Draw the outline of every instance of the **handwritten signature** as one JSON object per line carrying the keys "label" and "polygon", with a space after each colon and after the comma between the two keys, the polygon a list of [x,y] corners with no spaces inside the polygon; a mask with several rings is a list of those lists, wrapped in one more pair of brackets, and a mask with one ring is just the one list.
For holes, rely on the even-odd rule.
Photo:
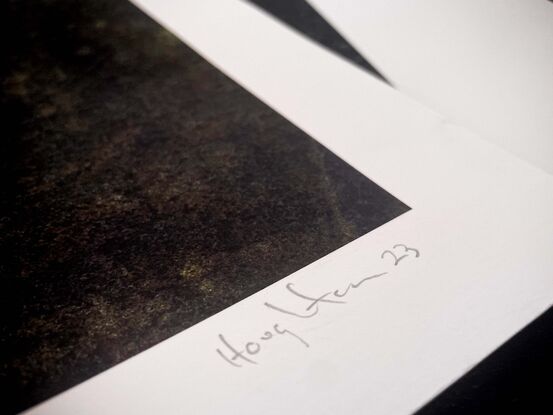
{"label": "handwritten signature", "polygon": [[[355,282],[350,282],[346,288],[332,290],[319,295],[311,295],[301,292],[295,288],[293,283],[286,284],[286,290],[294,296],[304,301],[304,309],[292,310],[267,302],[263,305],[276,312],[302,319],[312,318],[318,314],[321,306],[326,303],[334,305],[347,303],[344,299],[351,291],[359,288],[369,281],[389,275],[389,272],[382,272],[367,276]],[[282,328],[281,323],[275,323],[256,340],[249,341],[241,347],[234,347],[221,333],[217,335],[222,344],[221,348],[216,349],[217,354],[225,361],[234,367],[240,368],[244,364],[259,364],[253,357],[262,351],[262,344],[281,336],[288,336],[294,338],[305,347],[309,348],[310,344],[297,334],[286,328]],[[382,252],[380,258],[396,267],[405,259],[410,258],[415,259],[420,257],[420,250],[403,244],[398,244]]]}

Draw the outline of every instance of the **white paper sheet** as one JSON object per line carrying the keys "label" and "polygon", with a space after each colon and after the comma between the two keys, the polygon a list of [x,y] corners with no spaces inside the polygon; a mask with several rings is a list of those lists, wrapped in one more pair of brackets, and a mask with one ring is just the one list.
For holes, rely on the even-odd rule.
{"label": "white paper sheet", "polygon": [[[243,2],[142,0],[135,2],[226,73],[373,180],[414,209],[288,277],[191,328],[27,412],[31,414],[256,414],[337,414],[404,414],[413,412],[552,304],[553,290],[551,245],[553,232],[553,178],[409,99],[331,54],[304,40]],[[318,311],[312,318],[301,318],[275,311],[264,303],[306,314],[307,303],[287,291],[287,283],[303,294],[318,297],[326,293],[344,293],[349,284],[380,273],[388,273],[349,290],[342,299],[347,304],[319,303],[309,312]],[[233,356],[219,335],[255,363]],[[236,367],[217,354],[218,349],[241,367]],[[398,258],[407,254],[398,264],[386,250],[391,250]],[[261,340],[268,330],[273,334],[271,340]]]}
{"label": "white paper sheet", "polygon": [[497,0],[479,1],[401,0],[397,1],[377,0],[310,0],[308,1],[401,91],[408,94],[457,123],[467,127],[549,172],[553,173],[553,81],[553,3],[545,0]]}

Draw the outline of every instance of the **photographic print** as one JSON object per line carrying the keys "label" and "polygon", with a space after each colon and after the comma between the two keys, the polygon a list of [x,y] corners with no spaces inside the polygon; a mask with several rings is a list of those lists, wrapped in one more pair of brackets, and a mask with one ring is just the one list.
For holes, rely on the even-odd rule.
{"label": "photographic print", "polygon": [[4,394],[3,408],[10,413],[26,409],[113,366],[253,294],[409,210],[407,205],[367,178],[207,62],[203,58],[128,2],[88,1],[34,1],[3,4],[2,25],[9,36],[2,71],[3,87],[1,100],[5,129],[2,140],[0,201],[1,295],[0,340],[2,347],[0,381]]}

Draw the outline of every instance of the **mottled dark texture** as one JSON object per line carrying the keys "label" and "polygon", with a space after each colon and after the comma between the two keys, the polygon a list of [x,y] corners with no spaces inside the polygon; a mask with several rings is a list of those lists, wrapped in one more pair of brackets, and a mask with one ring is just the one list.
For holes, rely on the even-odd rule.
{"label": "mottled dark texture", "polygon": [[4,2],[2,7],[3,49],[1,110],[3,115],[0,167],[0,247],[1,251],[0,382],[3,411],[15,412],[56,394],[169,337],[257,291],[408,210],[405,206],[222,74],[185,45],[125,1],[32,1]]}
{"label": "mottled dark texture", "polygon": [[322,46],[334,52],[370,73],[383,81],[390,82],[373,66],[345,39],[305,0],[248,0],[278,19]]}

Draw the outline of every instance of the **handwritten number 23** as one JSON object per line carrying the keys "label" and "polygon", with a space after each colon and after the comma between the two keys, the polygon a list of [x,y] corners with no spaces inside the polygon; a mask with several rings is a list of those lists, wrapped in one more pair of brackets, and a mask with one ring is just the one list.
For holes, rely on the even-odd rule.
{"label": "handwritten number 23", "polygon": [[401,260],[412,255],[414,255],[416,259],[421,255],[418,249],[408,247],[403,244],[397,244],[393,246],[393,250],[387,250],[382,253],[381,256],[382,259],[387,255],[392,257],[394,260],[394,266],[397,266]]}

